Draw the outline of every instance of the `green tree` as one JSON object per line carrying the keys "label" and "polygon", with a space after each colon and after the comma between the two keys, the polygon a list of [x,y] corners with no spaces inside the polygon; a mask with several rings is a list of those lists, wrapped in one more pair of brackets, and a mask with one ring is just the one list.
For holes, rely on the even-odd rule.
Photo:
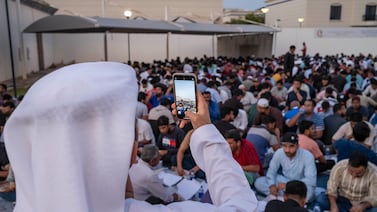
{"label": "green tree", "polygon": [[263,23],[261,24],[265,23],[265,19],[264,15],[257,15],[253,13],[250,13],[245,16],[246,22],[245,20],[241,19],[231,19],[231,21],[226,23],[229,24],[253,24],[251,23],[246,21],[249,21],[260,23]]}
{"label": "green tree", "polygon": [[265,23],[265,16],[263,15],[255,15],[254,13],[250,13],[246,15],[245,18],[247,20],[248,20],[260,23]]}

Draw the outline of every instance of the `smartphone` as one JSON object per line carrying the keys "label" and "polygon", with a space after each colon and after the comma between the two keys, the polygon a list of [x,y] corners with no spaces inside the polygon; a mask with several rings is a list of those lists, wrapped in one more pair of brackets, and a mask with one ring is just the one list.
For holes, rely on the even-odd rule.
{"label": "smartphone", "polygon": [[185,116],[185,112],[188,110],[194,113],[198,112],[197,111],[197,83],[196,76],[192,74],[184,74],[178,73],[173,75],[174,93],[175,97],[175,101],[177,113],[177,117],[180,119],[189,119]]}

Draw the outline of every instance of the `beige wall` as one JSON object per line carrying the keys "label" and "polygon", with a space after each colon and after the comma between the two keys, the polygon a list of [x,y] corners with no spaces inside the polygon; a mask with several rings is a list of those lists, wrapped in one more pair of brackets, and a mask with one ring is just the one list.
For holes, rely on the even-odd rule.
{"label": "beige wall", "polygon": [[[282,27],[299,27],[298,18],[302,17],[305,18],[306,16],[306,11],[307,5],[306,0],[295,0],[269,7],[269,11],[266,15],[266,24],[271,26],[275,26]],[[307,25],[306,24],[305,21],[302,25],[303,27]],[[280,19],[280,21],[276,22],[277,19]]]}
{"label": "beige wall", "polygon": [[349,55],[353,54],[357,55],[361,53],[365,55],[369,54],[377,55],[377,33],[373,32],[374,36],[351,36],[357,34],[361,31],[374,30],[371,28],[338,28],[322,28],[323,31],[330,30],[343,30],[347,33],[333,34],[329,36],[318,37],[316,33],[320,28],[285,28],[280,32],[277,33],[276,44],[277,44],[274,50],[278,56],[284,54],[288,51],[290,45],[296,45],[296,53],[301,55],[302,42],[306,42],[307,48],[307,54],[312,56],[318,53],[321,55],[331,55],[343,53]]}
{"label": "beige wall", "polygon": [[[20,6],[19,25],[17,19],[17,7],[15,1],[8,1],[9,5],[10,26],[11,30],[13,56],[14,60],[15,75],[20,76],[25,75],[33,71],[39,71],[37,47],[35,34],[26,34],[21,35],[21,31],[30,24],[39,19],[48,15],[48,14],[42,12],[21,4]],[[0,6],[0,29],[1,33],[0,40],[0,81],[7,80],[12,77],[12,73],[10,51],[9,44],[8,29],[6,19],[5,1],[1,1]],[[24,48],[22,52],[21,46],[21,42],[23,40]]]}
{"label": "beige wall", "polygon": [[[58,34],[43,34],[46,66],[50,66],[52,64],[77,62],[104,61],[104,33],[80,33],[68,34],[60,33]],[[164,60],[167,56],[167,34],[130,34],[130,53],[132,61],[136,60],[146,62],[151,62],[154,60]],[[183,35],[171,34],[169,40],[169,58],[175,58],[179,55],[181,58],[188,57],[201,57],[205,54],[209,56],[213,56],[213,50],[217,51],[214,49],[212,36],[189,35]],[[108,60],[111,61],[125,62],[129,60],[128,49],[128,34],[116,33],[108,33],[107,39],[108,41]]]}
{"label": "beige wall", "polygon": [[223,4],[223,0],[189,0],[191,1],[183,0],[126,0],[128,1],[120,0],[46,0],[47,2],[60,9],[58,13],[67,13],[71,12],[86,16],[102,16],[103,10],[102,4],[105,2],[105,17],[120,18],[124,18],[123,14],[124,10],[129,9],[133,10],[133,17],[138,16],[142,16],[149,19],[160,19],[164,20],[166,12],[167,11],[169,21],[179,16],[184,16],[195,20],[199,22],[213,22],[217,17],[222,16]]}
{"label": "beige wall", "polygon": [[[367,3],[377,3],[377,0],[294,0],[288,2],[275,5],[269,7],[269,11],[266,15],[266,24],[273,26],[277,23],[279,27],[299,27],[298,18],[302,16],[305,20],[301,27],[339,27],[362,26],[377,26],[377,21],[371,21],[365,22],[362,18],[365,12],[365,7]],[[342,9],[341,20],[330,20],[330,6],[333,4],[342,4]],[[266,2],[266,5],[281,2],[277,0],[270,0]],[[281,20],[280,22],[276,22],[277,18]]]}

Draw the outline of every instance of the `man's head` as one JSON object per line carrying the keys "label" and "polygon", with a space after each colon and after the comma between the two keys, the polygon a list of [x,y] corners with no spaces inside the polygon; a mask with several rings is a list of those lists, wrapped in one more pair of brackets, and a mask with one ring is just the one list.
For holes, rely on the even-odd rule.
{"label": "man's head", "polygon": [[266,115],[262,117],[262,122],[260,122],[268,128],[268,129],[273,130],[275,129],[276,125],[276,120],[273,116],[269,115]]}
{"label": "man's head", "polygon": [[146,94],[143,92],[139,92],[138,95],[138,101],[144,103],[146,99]]}
{"label": "man's head", "polygon": [[315,102],[314,100],[309,99],[305,101],[304,104],[305,110],[305,114],[308,114],[309,115],[313,113],[314,112]]}
{"label": "man's head", "polygon": [[278,90],[281,90],[283,88],[283,84],[282,80],[278,80],[275,85]]}
{"label": "man's head", "polygon": [[155,95],[159,97],[163,95],[164,95],[164,94],[166,90],[166,86],[164,84],[160,83],[156,83],[154,86],[154,91]]}
{"label": "man's head", "polygon": [[12,102],[7,102],[3,103],[3,104],[1,108],[0,108],[2,113],[8,116],[13,112],[15,108],[15,104]]}
{"label": "man's head", "polygon": [[147,88],[148,86],[148,80],[146,79],[142,79],[141,82],[141,84],[143,88]]}
{"label": "man's head", "polygon": [[346,110],[345,106],[341,103],[336,103],[333,107],[333,113],[336,114],[340,115],[341,116],[345,116],[346,112]]}
{"label": "man's head", "polygon": [[330,103],[327,101],[323,101],[321,104],[321,105],[323,112],[328,112],[330,109]]}
{"label": "man's head", "polygon": [[354,177],[361,177],[365,174],[368,164],[368,157],[364,154],[360,152],[356,152],[352,153],[349,159],[348,168],[348,172]]}
{"label": "man's head", "polygon": [[299,147],[298,141],[298,137],[296,133],[290,132],[288,132],[284,134],[281,140],[281,143],[283,150],[287,157],[292,158],[295,156],[297,151]]}
{"label": "man's head", "polygon": [[232,94],[233,98],[237,99],[239,101],[245,96],[245,92],[244,92],[240,89],[235,89]]}
{"label": "man's head", "polygon": [[353,97],[352,98],[352,108],[356,109],[360,108],[361,104],[360,103],[360,97],[359,96],[355,96]]}
{"label": "man's head", "polygon": [[234,152],[238,151],[241,147],[241,139],[240,132],[236,129],[232,129],[225,132],[224,136],[228,143],[232,151],[233,152]]}
{"label": "man's head", "polygon": [[1,95],[7,92],[7,85],[2,83],[0,85],[0,93]]}
{"label": "man's head", "polygon": [[257,109],[260,114],[267,115],[269,112],[269,101],[267,99],[263,98],[262,98],[258,100],[257,105]]}
{"label": "man's head", "polygon": [[362,121],[356,124],[354,128],[353,126],[353,136],[355,140],[362,143],[368,138],[370,134],[370,130],[369,125]]}
{"label": "man's head", "polygon": [[299,122],[299,130],[300,134],[303,134],[309,137],[314,138],[315,136],[315,132],[316,132],[314,128],[314,123],[312,121],[308,120],[303,120]]}
{"label": "man's head", "polygon": [[167,134],[169,131],[170,126],[169,123],[169,118],[163,115],[161,116],[157,119],[157,125],[159,130],[161,134]]}
{"label": "man's head", "polygon": [[334,89],[332,87],[328,86],[327,88],[326,86],[325,92],[325,96],[328,97],[333,97],[333,95]]}
{"label": "man's head", "polygon": [[160,105],[164,106],[168,108],[170,108],[171,104],[171,101],[167,98],[161,98],[160,103]]}
{"label": "man's head", "polygon": [[208,105],[210,103],[211,97],[211,93],[208,91],[204,91],[202,94],[202,95],[204,99],[207,103]]}
{"label": "man's head", "polygon": [[359,112],[352,112],[349,118],[351,127],[354,128],[356,124],[362,121],[362,114]]}
{"label": "man's head", "polygon": [[296,107],[299,107],[300,106],[300,102],[296,100],[293,100],[290,104],[290,109],[292,109]]}
{"label": "man's head", "polygon": [[300,77],[296,77],[295,79],[294,77],[293,85],[292,85],[294,89],[300,90],[301,85],[302,81]]}
{"label": "man's head", "polygon": [[295,53],[295,49],[296,49],[295,45],[291,45],[289,49],[290,53],[293,54]]}
{"label": "man's head", "polygon": [[376,90],[377,88],[377,79],[373,78],[369,80],[371,81],[370,82],[372,89]]}
{"label": "man's head", "polygon": [[235,116],[235,111],[236,109],[230,107],[224,106],[220,108],[220,117],[222,120],[230,122],[234,120]]}
{"label": "man's head", "polygon": [[321,85],[323,86],[327,86],[329,83],[329,76],[325,75],[324,74],[321,78]]}
{"label": "man's head", "polygon": [[159,163],[161,156],[160,158],[159,150],[155,145],[151,144],[148,144],[144,146],[141,153],[141,159],[147,163],[152,167],[155,167]]}
{"label": "man's head", "polygon": [[307,189],[306,184],[301,181],[295,180],[293,180],[286,183],[286,186],[283,198],[284,198],[285,201],[289,199],[292,199],[296,201],[300,204],[301,207],[304,207],[306,203]]}

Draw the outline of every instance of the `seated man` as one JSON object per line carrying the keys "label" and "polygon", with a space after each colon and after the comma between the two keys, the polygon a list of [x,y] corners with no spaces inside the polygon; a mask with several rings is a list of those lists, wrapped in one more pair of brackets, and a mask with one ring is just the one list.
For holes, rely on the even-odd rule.
{"label": "seated man", "polygon": [[314,126],[313,122],[308,120],[302,120],[299,124],[299,130],[300,134],[298,135],[300,147],[312,153],[314,157],[319,162],[316,162],[317,172],[318,174],[322,172],[332,168],[334,166],[335,162],[334,160],[326,160],[318,145],[312,138],[314,137],[313,134],[315,133]]}
{"label": "seated man", "polygon": [[0,197],[10,202],[15,202],[16,200],[16,187],[14,174],[12,169],[9,165],[9,172],[6,180],[2,182],[2,184],[0,188]]}
{"label": "seated man", "polygon": [[136,125],[138,129],[138,136],[137,134],[138,142],[138,146],[141,147],[142,147],[147,144],[154,144],[156,143],[152,128],[149,122],[148,122],[143,119],[136,118]]}
{"label": "seated man", "polygon": [[210,117],[211,119],[212,124],[220,118],[220,109],[219,104],[211,100],[211,93],[207,91],[206,91],[202,93],[203,96],[208,105]]}
{"label": "seated man", "polygon": [[184,170],[189,170],[189,175],[195,174],[195,177],[200,178],[205,180],[205,174],[197,165],[194,159],[193,159],[189,145],[190,143],[190,139],[193,132],[193,130],[189,130],[191,131],[188,131],[183,140],[178,150],[176,158],[176,167],[178,175],[183,176],[186,174]]}
{"label": "seated man", "polygon": [[132,165],[130,169],[129,173],[133,188],[134,194],[134,198],[138,200],[144,200],[152,204],[158,204],[167,203],[180,200],[180,196],[175,193],[177,188],[173,187],[165,187],[161,179],[159,179],[157,173],[154,172],[152,168],[158,165],[161,157],[160,156],[158,148],[152,144],[146,144],[141,153],[141,157],[136,164]]}
{"label": "seated man", "polygon": [[176,156],[178,149],[184,138],[185,134],[183,130],[176,126],[171,124],[169,124],[169,118],[165,116],[162,116],[158,118],[157,123],[160,133],[159,137],[157,141],[157,146],[159,147],[161,156],[162,156],[163,165],[167,167],[171,167],[176,162],[174,161],[173,160],[173,156]]}
{"label": "seated man", "polygon": [[262,118],[262,124],[258,126],[252,127],[249,130],[246,137],[246,140],[252,143],[256,150],[259,158],[262,163],[264,168],[267,168],[272,157],[271,153],[270,156],[265,154],[268,154],[268,149],[271,147],[275,152],[280,146],[280,145],[276,136],[274,132],[275,126],[275,118],[269,115],[267,115]]}
{"label": "seated man", "polygon": [[233,157],[241,166],[241,167],[246,173],[250,173],[253,179],[254,180],[249,179],[249,183],[252,184],[253,181],[258,177],[263,175],[263,168],[256,151],[253,145],[249,142],[243,139],[241,139],[240,132],[236,129],[226,131],[224,136],[228,143],[232,151]]}
{"label": "seated man", "polygon": [[369,135],[364,142],[364,143],[369,149],[372,145],[373,147],[374,138],[376,134],[374,128],[369,122],[365,121],[363,121],[362,116],[362,114],[358,112],[352,112],[349,118],[349,121],[343,124],[336,132],[333,136],[332,139],[333,142],[343,138],[348,140],[353,138],[353,129],[357,123],[362,122],[366,123],[369,127],[370,129],[370,133]]}
{"label": "seated man", "polygon": [[352,102],[351,106],[347,107],[346,114],[347,118],[348,117],[354,112],[360,112],[362,115],[362,119],[366,121],[368,120],[369,116],[369,112],[367,107],[360,104],[360,97],[356,96],[355,95],[352,99],[351,104]]}
{"label": "seated man", "polygon": [[349,159],[342,160],[335,165],[331,171],[329,180],[327,186],[327,195],[324,193],[317,197],[317,200],[323,210],[340,211],[369,211],[377,211],[377,167],[369,162],[367,156],[359,152],[353,153]]}
{"label": "seated man", "polygon": [[222,135],[224,135],[226,131],[232,129],[236,129],[236,127],[232,124],[231,123],[238,114],[238,109],[231,108],[231,107],[224,106],[220,108],[220,119],[215,122],[214,123],[215,127],[219,130]]}
{"label": "seated man", "polygon": [[306,199],[307,189],[305,183],[302,182],[297,180],[291,180],[293,181],[289,181],[286,185],[286,188],[283,196],[284,200],[284,202],[283,202],[279,200],[273,200],[269,201],[267,205],[266,204],[265,212],[277,212],[275,211],[284,212],[308,212],[308,210],[304,207],[306,203]]}
{"label": "seated man", "polygon": [[309,120],[313,122],[314,123],[315,131],[315,135],[314,139],[316,140],[322,138],[324,128],[324,124],[323,120],[318,114],[314,113],[314,109],[315,103],[313,100],[306,100],[300,111],[292,118],[287,122],[287,126],[289,127],[293,127],[294,125],[298,125],[299,122],[303,120]]}
{"label": "seated man", "polygon": [[[316,173],[317,173],[315,165],[314,158],[310,152],[299,147],[298,141],[298,137],[295,133],[287,132],[282,138],[281,142],[282,148],[276,151],[270,163],[269,168],[265,177],[260,177],[256,180],[255,185],[256,189],[260,192],[266,195],[271,195],[276,196],[282,195],[288,181],[295,180],[299,180],[305,183],[307,187],[308,191],[307,193],[308,201],[313,200],[314,196],[314,191],[316,184]],[[277,174],[280,168],[282,168],[281,174]]]}
{"label": "seated man", "polygon": [[357,152],[356,151],[364,153],[368,158],[369,162],[374,163],[372,164],[377,165],[377,154],[366,146],[364,142],[368,138],[370,133],[370,129],[368,125],[364,122],[358,122],[353,129],[353,136],[354,140],[348,139],[342,139],[335,141],[334,146],[334,147],[337,151],[337,159],[338,161],[349,158],[353,152]]}

